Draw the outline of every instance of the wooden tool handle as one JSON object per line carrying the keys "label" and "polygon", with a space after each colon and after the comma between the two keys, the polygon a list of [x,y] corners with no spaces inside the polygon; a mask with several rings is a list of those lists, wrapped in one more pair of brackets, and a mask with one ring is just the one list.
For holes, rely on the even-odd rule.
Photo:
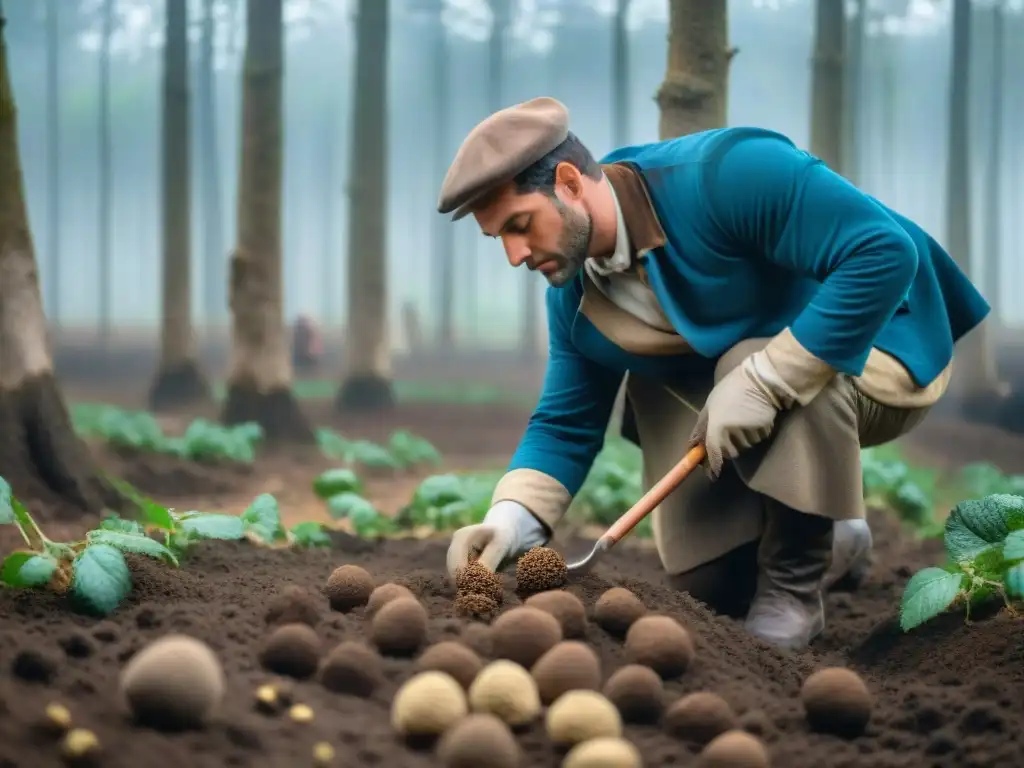
{"label": "wooden tool handle", "polygon": [[617,520],[609,528],[601,538],[609,546],[615,544],[645,518],[673,491],[684,481],[691,472],[702,463],[706,455],[705,448],[701,443],[694,447],[660,480],[639,500]]}

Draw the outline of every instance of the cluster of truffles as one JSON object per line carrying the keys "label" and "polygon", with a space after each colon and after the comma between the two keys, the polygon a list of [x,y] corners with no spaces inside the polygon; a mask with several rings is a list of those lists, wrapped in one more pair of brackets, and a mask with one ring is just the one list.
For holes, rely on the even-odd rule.
{"label": "cluster of truffles", "polygon": [[477,561],[473,561],[460,569],[456,575],[456,584],[457,592],[454,604],[457,615],[467,619],[489,622],[496,616],[504,598],[504,586],[499,576]]}

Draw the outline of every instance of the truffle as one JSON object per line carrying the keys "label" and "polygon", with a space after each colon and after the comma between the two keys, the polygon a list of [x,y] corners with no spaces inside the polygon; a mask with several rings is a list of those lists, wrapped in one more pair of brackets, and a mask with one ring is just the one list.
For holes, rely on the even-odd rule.
{"label": "truffle", "polygon": [[473,712],[492,714],[510,726],[514,727],[526,724],[534,719],[541,711],[540,697],[534,680],[526,669],[512,661],[498,660],[489,664],[480,671],[468,690],[469,705]]}
{"label": "truffle", "polygon": [[262,666],[273,672],[300,679],[308,678],[316,672],[322,650],[320,640],[315,630],[305,624],[296,623],[281,626],[272,631],[266,639],[259,654],[259,660]]}
{"label": "truffle", "polygon": [[513,735],[506,724],[491,714],[470,714],[446,732],[438,745],[437,754],[444,768],[478,768],[485,765],[489,768],[519,768],[521,755],[520,749]]}
{"label": "truffle", "polygon": [[592,739],[604,737],[622,737],[622,722],[618,711],[612,703],[598,692],[583,690],[566,692],[549,707],[546,717],[546,727],[549,738],[555,743],[561,745],[573,745]]}
{"label": "truffle", "polygon": [[456,574],[456,583],[457,591],[463,593],[484,595],[492,600],[498,605],[502,604],[504,596],[504,587],[501,577],[476,560],[459,569]]}
{"label": "truffle", "polygon": [[680,675],[687,670],[695,655],[694,645],[690,634],[681,624],[671,617],[658,615],[640,617],[627,631],[625,643],[626,652],[631,661],[648,666],[664,678],[671,678]]}
{"label": "truffle", "polygon": [[549,704],[568,691],[573,690],[599,690],[602,678],[600,660],[590,647],[579,641],[564,641],[557,644],[541,656],[531,669],[531,673],[536,682],[542,703]]}
{"label": "truffle", "polygon": [[832,667],[818,670],[806,679],[801,690],[801,698],[808,722],[813,730],[847,738],[855,738],[863,733],[870,719],[873,704],[871,695],[865,683],[857,673],[847,668]]}
{"label": "truffle", "polygon": [[373,579],[366,570],[358,566],[349,564],[336,568],[329,577],[324,590],[332,608],[339,611],[347,612],[366,604],[375,587]]}
{"label": "truffle", "polygon": [[759,739],[741,730],[730,730],[718,736],[706,746],[697,758],[696,765],[700,768],[770,768],[770,760],[767,749]]}
{"label": "truffle", "polygon": [[450,676],[442,672],[429,671],[419,673],[408,680],[395,694],[391,708],[391,723],[395,731],[405,736],[438,736],[467,715],[467,705],[465,693],[459,684]]}
{"label": "truffle", "polygon": [[581,601],[572,593],[561,590],[550,590],[530,596],[524,604],[528,606],[537,608],[551,614],[559,621],[564,637],[570,639],[582,638],[585,633],[587,621],[585,609]]}
{"label": "truffle", "polygon": [[487,622],[491,621],[498,612],[498,603],[486,595],[472,592],[458,592],[454,602],[455,613],[459,617]]}
{"label": "truffle", "polygon": [[366,607],[366,614],[370,616],[374,615],[384,605],[394,599],[401,597],[415,598],[415,595],[407,587],[393,582],[390,582],[374,588],[368,599]]}
{"label": "truffle", "polygon": [[646,614],[646,608],[637,596],[627,589],[620,587],[615,587],[604,592],[596,602],[594,608],[594,619],[601,627],[614,636],[623,637],[634,622]]}
{"label": "truffle", "polygon": [[450,675],[465,688],[469,687],[483,666],[482,661],[476,653],[464,644],[454,641],[442,641],[427,648],[417,660],[416,666],[419,671],[435,670],[444,672]]}
{"label": "truffle", "polygon": [[386,603],[373,618],[370,629],[372,642],[385,654],[397,656],[408,656],[416,652],[425,641],[428,623],[427,611],[416,598],[401,597]]}
{"label": "truffle", "polygon": [[687,695],[673,703],[665,713],[664,727],[670,735],[693,744],[703,746],[721,734],[739,727],[737,717],[732,707],[720,696],[711,692],[696,692]]}
{"label": "truffle", "polygon": [[265,622],[269,625],[279,625],[301,623],[315,628],[321,618],[321,607],[318,597],[307,589],[294,585],[289,585],[278,595],[271,600],[265,615]]}
{"label": "truffle", "polygon": [[497,658],[509,659],[527,668],[531,667],[542,655],[562,639],[561,627],[556,619],[549,614],[536,608],[520,606],[507,611],[497,618],[492,625],[492,641],[493,655]]}
{"label": "truffle", "polygon": [[541,592],[561,587],[567,579],[568,571],[564,558],[556,551],[547,547],[534,547],[522,555],[518,560],[516,566],[516,576],[517,588],[523,592]]}
{"label": "truffle", "polygon": [[202,726],[221,702],[225,691],[224,674],[219,660],[208,645],[194,638],[182,635],[168,635],[153,642],[136,653],[120,672],[120,691],[137,722],[165,730],[178,730]]}
{"label": "truffle", "polygon": [[565,757],[561,768],[643,768],[643,763],[639,750],[631,743],[622,738],[610,737],[600,737],[583,742],[573,747]]}
{"label": "truffle", "polygon": [[372,648],[360,642],[346,641],[339,644],[326,655],[319,669],[319,680],[324,687],[334,692],[362,697],[369,697],[384,680],[383,662],[379,654]]}
{"label": "truffle", "polygon": [[606,681],[602,692],[619,710],[626,723],[649,724],[657,722],[664,708],[664,693],[662,680],[658,674],[649,667],[637,664],[628,664],[617,670]]}

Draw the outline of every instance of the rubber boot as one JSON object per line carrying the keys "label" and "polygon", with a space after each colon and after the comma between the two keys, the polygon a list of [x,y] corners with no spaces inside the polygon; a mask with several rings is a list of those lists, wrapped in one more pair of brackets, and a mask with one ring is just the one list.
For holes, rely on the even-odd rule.
{"label": "rubber boot", "polygon": [[834,521],[820,516],[800,513],[772,500],[767,500],[765,526],[758,551],[759,572],[756,592],[745,622],[747,631],[772,645],[789,650],[803,650],[824,628],[824,608],[822,596],[826,573],[832,561]]}
{"label": "rubber boot", "polygon": [[866,520],[846,520],[836,522],[834,527],[833,544],[833,559],[825,578],[825,590],[838,589],[856,590],[866,578],[873,563],[873,536]]}

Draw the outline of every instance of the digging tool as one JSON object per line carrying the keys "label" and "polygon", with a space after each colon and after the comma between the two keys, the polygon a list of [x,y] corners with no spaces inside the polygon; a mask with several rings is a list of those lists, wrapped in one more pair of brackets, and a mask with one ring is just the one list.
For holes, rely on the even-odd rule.
{"label": "digging tool", "polygon": [[645,518],[674,491],[705,458],[706,454],[704,445],[697,445],[690,450],[676,465],[629,509],[614,522],[595,544],[590,554],[580,560],[567,564],[569,573],[585,573],[590,569],[603,553],[607,552]]}

